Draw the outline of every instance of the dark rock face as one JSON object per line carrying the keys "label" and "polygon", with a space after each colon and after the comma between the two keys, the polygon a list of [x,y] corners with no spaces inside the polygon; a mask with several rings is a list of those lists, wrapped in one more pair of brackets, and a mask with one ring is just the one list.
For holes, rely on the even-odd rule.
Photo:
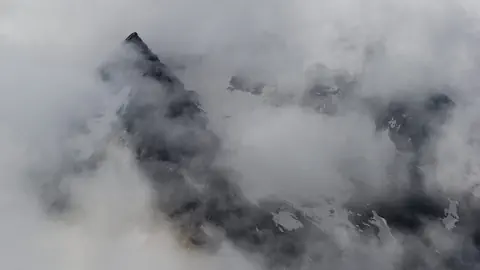
{"label": "dark rock face", "polygon": [[440,199],[427,196],[424,194],[418,194],[412,193],[392,200],[376,201],[368,205],[361,206],[355,205],[350,207],[356,215],[352,215],[352,221],[359,228],[363,230],[371,226],[370,221],[373,217],[373,211],[386,220],[389,226],[393,229],[398,230],[404,233],[411,234],[421,233],[424,227],[426,222],[439,221],[445,216],[445,210],[448,206],[448,202]]}
{"label": "dark rock face", "polygon": [[260,82],[255,82],[245,77],[241,76],[232,76],[229,82],[229,86],[227,89],[231,91],[241,91],[250,93],[254,95],[258,95],[262,94],[265,84]]}
{"label": "dark rock face", "polygon": [[398,151],[411,153],[412,157],[408,166],[410,186],[406,190],[407,194],[399,197],[393,196],[387,200],[374,202],[363,210],[359,211],[363,213],[357,216],[355,223],[360,226],[372,216],[371,212],[375,211],[386,220],[393,228],[410,233],[420,232],[427,220],[441,220],[445,215],[444,211],[448,206],[448,199],[425,194],[424,177],[420,168],[424,152],[426,148],[437,133],[438,128],[447,120],[448,113],[454,106],[453,102],[446,94],[432,94],[421,100],[396,100],[389,103],[384,110],[380,110],[376,117],[377,130],[388,130],[391,139]]}
{"label": "dark rock face", "polygon": [[[195,92],[186,90],[178,78],[172,74],[135,32],[126,38],[125,43],[138,53],[135,65],[141,75],[158,82],[158,91],[164,90],[163,101],[143,97],[147,93],[139,89],[129,100],[119,115],[127,134],[126,139],[137,159],[138,165],[150,179],[153,187],[158,193],[157,208],[171,218],[173,222],[188,232],[192,245],[208,245],[209,239],[202,230],[202,225],[209,224],[224,231],[226,238],[245,251],[263,254],[271,267],[279,266],[292,266],[301,259],[305,251],[305,247],[307,231],[311,231],[313,226],[305,224],[299,229],[290,232],[274,221],[274,213],[252,203],[246,199],[237,185],[228,179],[228,175],[215,168],[211,163],[220,145],[218,137],[208,130],[206,114],[201,108],[198,96]],[[297,219],[310,222],[298,211],[292,214]],[[183,171],[191,173],[194,183],[186,177]],[[197,160],[203,161],[199,167]]]}
{"label": "dark rock face", "polygon": [[307,88],[301,100],[301,105],[307,107],[312,108],[319,113],[334,114],[337,110],[338,103],[352,92],[356,85],[356,82],[350,74],[338,71],[328,69],[328,68],[322,65],[316,65],[307,71],[306,79],[307,81]]}
{"label": "dark rock face", "polygon": [[147,160],[153,160],[177,163],[186,162],[193,158],[210,150],[215,151],[218,141],[215,135],[206,129],[207,120],[205,114],[201,108],[199,98],[196,92],[185,89],[183,84],[159,59],[148,47],[137,34],[133,33],[125,39],[125,44],[133,49],[139,55],[134,64],[142,75],[152,79],[160,85],[158,91],[164,95],[157,95],[148,93],[142,89],[137,90],[120,113],[122,122],[132,141],[138,159],[142,161]]}
{"label": "dark rock face", "polygon": [[[158,196],[155,207],[167,216],[190,236],[190,243],[199,246],[207,246],[210,240],[201,227],[207,224],[223,230],[227,239],[246,252],[264,255],[270,268],[297,269],[304,259],[311,242],[327,238],[305,214],[281,201],[275,201],[257,205],[247,200],[238,186],[230,179],[228,174],[217,168],[212,163],[220,146],[219,138],[209,130],[207,116],[200,106],[200,98],[196,92],[186,90],[183,84],[150,49],[137,34],[133,32],[125,41],[125,45],[130,47],[138,54],[134,66],[141,75],[154,81],[158,86],[158,92],[164,93],[158,98],[152,98],[140,87],[119,113],[129,147],[136,156],[138,165],[149,179]],[[420,235],[427,222],[440,221],[445,215],[444,211],[448,206],[448,199],[426,194],[423,184],[423,176],[419,168],[425,148],[434,137],[438,129],[448,118],[448,113],[456,105],[446,94],[433,94],[421,100],[395,100],[374,113],[378,131],[387,130],[399,151],[410,152],[413,156],[409,169],[411,185],[405,194],[383,200],[357,202],[345,207],[352,212],[351,222],[361,231],[368,227],[377,228],[371,222],[374,212],[383,217],[392,229],[411,235]],[[341,86],[333,90],[332,83],[324,84],[317,82],[307,90],[305,101],[315,101],[311,105],[316,108],[326,100],[351,90],[355,83],[341,77],[335,77],[334,84]],[[293,230],[289,230],[275,221],[274,216],[279,211],[289,212],[303,226]],[[241,79],[234,77],[231,82],[232,87],[255,94],[261,93],[262,85],[245,85]],[[471,230],[474,243],[478,242],[480,233],[475,228]],[[419,258],[406,261],[402,269],[407,269],[412,261],[418,262]],[[456,261],[447,262],[454,265]],[[193,177],[188,177],[185,171]]]}
{"label": "dark rock face", "polygon": [[152,78],[163,84],[171,92],[175,91],[175,89],[184,90],[183,83],[172,73],[168,67],[159,60],[158,56],[153,53],[150,49],[143,41],[135,31],[125,39],[125,43],[132,46],[140,55],[139,61],[137,62],[138,68],[142,71],[144,75]]}
{"label": "dark rock face", "polygon": [[435,132],[435,129],[446,121],[447,114],[453,108],[454,104],[452,100],[445,94],[438,93],[429,96],[421,101],[394,101],[389,104],[384,112],[379,115],[377,119],[377,125],[378,129],[387,129],[391,136],[392,140],[396,145],[399,150],[408,150],[418,152],[428,141]]}

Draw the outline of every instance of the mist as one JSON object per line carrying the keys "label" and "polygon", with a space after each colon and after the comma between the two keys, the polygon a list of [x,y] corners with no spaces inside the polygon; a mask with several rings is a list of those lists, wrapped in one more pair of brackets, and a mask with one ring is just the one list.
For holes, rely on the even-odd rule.
{"label": "mist", "polygon": [[[423,95],[434,89],[446,87],[457,105],[450,120],[444,125],[428,157],[436,162],[423,168],[430,192],[449,191],[453,200],[466,193],[476,196],[479,170],[478,137],[479,71],[480,5],[474,1],[432,0],[299,1],[165,0],[6,1],[0,2],[0,166],[2,173],[0,180],[0,264],[9,269],[193,269],[263,269],[262,261],[246,255],[225,240],[216,253],[185,249],[168,220],[154,214],[151,205],[153,195],[131,152],[111,139],[116,119],[115,113],[125,98],[125,93],[114,90],[99,79],[98,68],[115,57],[122,41],[133,31],[140,33],[152,50],[173,67],[187,88],[198,92],[211,129],[223,140],[222,154],[216,163],[234,172],[236,182],[252,202],[274,196],[305,206],[321,221],[321,228],[334,244],[322,243],[312,248],[326,259],[315,267],[321,269],[394,269],[406,252],[421,254],[433,268],[438,259],[416,236],[390,231],[379,216],[376,222],[387,231],[379,238],[358,236],[341,206],[354,198],[381,197],[392,185],[405,186],[407,181],[403,175],[391,176],[392,165],[402,163],[387,132],[375,132],[375,123],[357,100],[376,98],[387,101],[397,97]],[[298,105],[308,83],[307,71],[318,62],[329,68],[345,71],[360,82],[353,94],[352,102],[340,105],[336,116],[320,114]],[[258,96],[226,90],[230,78],[238,72],[276,87],[274,94]],[[456,253],[464,237],[431,223],[422,237],[428,238],[437,251]],[[61,218],[43,208],[41,201],[58,195],[49,193],[48,185],[55,185],[55,191],[71,193],[73,211]],[[77,160],[92,155],[100,149],[104,160],[87,173],[74,174]],[[376,52],[369,58],[364,52],[370,49]],[[287,97],[280,106],[276,97]]]}

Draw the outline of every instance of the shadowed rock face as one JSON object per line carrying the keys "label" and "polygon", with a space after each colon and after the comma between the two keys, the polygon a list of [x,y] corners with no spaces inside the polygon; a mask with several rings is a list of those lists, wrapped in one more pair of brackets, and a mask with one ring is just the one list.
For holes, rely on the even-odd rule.
{"label": "shadowed rock face", "polygon": [[180,91],[184,90],[184,86],[182,82],[174,75],[168,67],[159,60],[158,56],[153,53],[150,49],[143,41],[135,31],[125,39],[125,43],[131,45],[139,54],[141,56],[136,64],[139,66],[137,66],[143,73],[143,75],[150,77],[162,83],[168,90],[172,92],[176,90]]}
{"label": "shadowed rock face", "polygon": [[410,183],[412,189],[423,189],[424,182],[420,167],[425,154],[434,144],[439,129],[448,119],[448,117],[455,104],[447,95],[440,93],[436,93],[419,100],[395,100],[389,103],[385,110],[380,113],[376,118],[377,130],[388,130],[390,137],[399,152],[408,152],[413,154],[409,167]]}
{"label": "shadowed rock face", "polygon": [[356,86],[356,82],[350,74],[329,69],[323,65],[316,64],[306,72],[306,79],[307,87],[301,101],[302,106],[313,108],[315,111],[328,114],[334,114],[337,110],[337,103],[351,93]]}
{"label": "shadowed rock face", "polygon": [[[125,39],[125,45],[131,47],[138,55],[134,65],[141,75],[154,80],[158,85],[158,91],[164,91],[163,99],[141,98],[147,94],[140,86],[128,101],[123,110],[118,113],[127,135],[126,139],[137,159],[138,165],[150,179],[153,187],[158,193],[157,208],[171,218],[173,222],[189,234],[191,243],[200,246],[207,245],[210,241],[202,229],[202,225],[209,224],[223,231],[227,239],[245,251],[263,254],[271,267],[292,266],[302,259],[307,241],[306,236],[314,227],[299,211],[291,210],[293,217],[305,224],[297,230],[289,231],[274,220],[274,212],[279,209],[265,209],[252,203],[245,198],[237,185],[228,179],[228,175],[211,165],[220,144],[217,136],[208,130],[206,114],[201,109],[198,96],[195,92],[186,90],[182,84],[148,47],[135,32]],[[185,171],[191,177],[186,177]],[[285,205],[281,202],[276,203],[280,205]]]}
{"label": "shadowed rock face", "polygon": [[357,209],[355,213],[362,213],[353,218],[356,224],[363,228],[365,222],[372,217],[372,211],[376,211],[381,216],[386,219],[391,227],[409,233],[415,233],[421,231],[427,221],[432,220],[440,221],[445,215],[444,211],[449,205],[447,198],[443,198],[426,194],[424,184],[424,177],[420,168],[423,156],[440,127],[447,119],[448,114],[455,104],[446,94],[432,94],[421,100],[394,100],[387,105],[385,110],[379,111],[376,118],[377,130],[388,130],[391,139],[399,152],[410,152],[412,156],[408,166],[410,184],[405,195],[397,196],[391,196],[386,200],[371,202],[369,206],[363,206],[363,210]]}
{"label": "shadowed rock face", "polygon": [[[186,90],[183,84],[148,47],[137,34],[133,32],[125,41],[125,45],[133,49],[139,55],[133,63],[139,73],[158,84],[158,92],[164,93],[157,98],[151,98],[141,86],[128,101],[124,109],[119,112],[119,117],[127,134],[126,139],[137,159],[138,165],[150,180],[153,188],[158,193],[156,206],[159,211],[172,219],[190,239],[192,245],[209,246],[210,240],[201,227],[207,223],[223,231],[227,239],[246,252],[262,254],[271,268],[283,268],[297,269],[304,259],[310,244],[316,241],[329,242],[327,238],[305,214],[281,201],[272,201],[257,205],[247,200],[238,186],[230,179],[228,174],[214,167],[212,163],[220,146],[219,138],[209,130],[206,114],[201,108],[197,93]],[[448,113],[454,104],[448,96],[441,94],[427,96],[423,101],[399,100],[392,102],[376,113],[375,118],[378,130],[387,130],[399,151],[412,152],[414,157],[409,168],[411,186],[404,195],[381,200],[356,202],[345,207],[353,211],[351,221],[358,228],[375,227],[371,221],[375,211],[391,228],[409,234],[421,234],[427,221],[441,221],[449,204],[446,199],[425,194],[423,186],[423,177],[418,168],[423,152],[441,124],[446,121]],[[302,226],[291,230],[275,221],[275,215],[281,212],[287,212]],[[329,92],[321,83],[306,92],[320,97],[322,102],[328,96],[335,95],[340,92]],[[480,233],[473,233],[473,241],[479,238]],[[404,269],[408,269],[408,265],[419,258],[405,263]],[[315,256],[309,253],[310,260]],[[354,87],[348,83],[347,88]],[[333,243],[330,248],[335,249]]]}
{"label": "shadowed rock face", "polygon": [[447,120],[448,112],[453,108],[454,104],[452,100],[445,94],[437,93],[429,96],[420,101],[410,101],[408,100],[392,101],[383,112],[378,115],[377,124],[377,129],[388,129],[392,140],[399,150],[404,150],[418,152],[427,144],[429,139],[434,135],[436,129]]}
{"label": "shadowed rock face", "polygon": [[253,82],[247,78],[240,76],[232,76],[229,82],[229,86],[227,89],[231,91],[236,91],[234,90],[246,92],[256,95],[258,95],[262,94],[263,89],[265,86],[265,84],[260,82]]}
{"label": "shadowed rock face", "polygon": [[149,89],[150,92],[155,91],[163,94],[159,95],[152,94],[141,88],[135,90],[129,101],[120,113],[123,124],[130,137],[131,141],[135,147],[135,152],[139,161],[152,160],[176,163],[188,162],[199,155],[215,151],[218,146],[218,138],[211,132],[206,129],[207,122],[206,115],[201,108],[198,94],[193,91],[186,90],[183,84],[159,59],[149,48],[136,33],[133,33],[124,40],[126,45],[131,47],[140,56],[135,60],[134,67],[144,76],[150,78],[159,84],[159,89]]}
{"label": "shadowed rock face", "polygon": [[[441,127],[447,121],[452,110],[456,105],[448,95],[438,92],[423,96],[412,94],[406,97],[394,99],[386,104],[382,104],[382,100],[355,100],[366,106],[376,124],[377,131],[387,131],[391,140],[395,145],[399,155],[410,156],[407,167],[409,181],[409,185],[399,190],[391,190],[374,198],[354,198],[344,206],[350,211],[349,220],[361,232],[379,234],[379,228],[373,221],[377,215],[385,219],[390,229],[409,235],[422,236],[427,225],[434,223],[441,224],[446,215],[445,211],[449,206],[448,194],[430,194],[425,190],[424,176],[420,168],[423,164],[424,156],[435,147],[435,141]],[[323,113],[335,112],[335,110],[319,110],[325,108],[332,104],[331,100],[336,97],[338,101],[349,97],[356,83],[353,79],[348,81],[348,77],[334,76],[321,67],[317,72],[327,76],[322,76],[306,91],[303,106],[312,107]],[[466,211],[459,214],[461,219],[470,217],[474,221],[458,222],[457,227],[462,227],[458,231],[468,229],[463,234],[475,244],[480,239],[478,229],[469,229],[467,224],[475,224],[479,219],[479,211],[460,207]],[[411,260],[406,258],[404,267],[411,266]],[[417,258],[413,261],[420,262],[422,258]],[[407,257],[414,256],[410,253]],[[456,260],[450,259],[449,263]]]}

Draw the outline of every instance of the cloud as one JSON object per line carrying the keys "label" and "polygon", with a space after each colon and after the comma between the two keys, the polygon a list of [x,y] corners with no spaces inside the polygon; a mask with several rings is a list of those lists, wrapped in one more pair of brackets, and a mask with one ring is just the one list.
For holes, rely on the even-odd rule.
{"label": "cloud", "polygon": [[[468,192],[477,182],[478,155],[476,149],[478,66],[478,19],[480,7],[475,1],[426,0],[422,1],[358,1],[348,0],[326,1],[305,1],[161,0],[7,1],[0,2],[0,106],[0,215],[1,261],[8,267],[18,269],[98,269],[217,268],[258,268],[226,243],[217,255],[200,254],[180,248],[167,222],[152,223],[150,204],[151,195],[146,181],[136,168],[128,151],[106,143],[117,107],[122,100],[98,79],[98,66],[106,62],[129,32],[138,31],[155,52],[166,59],[176,59],[187,67],[180,75],[188,88],[198,91],[211,121],[211,127],[224,141],[224,152],[218,162],[239,173],[238,182],[253,201],[272,195],[293,199],[334,197],[338,204],[358,195],[359,184],[369,194],[382,193],[393,182],[388,168],[395,159],[394,146],[385,133],[375,133],[375,123],[361,108],[360,101],[370,96],[388,100],[395,96],[427,93],[432,88],[449,86],[458,105],[454,115],[437,142],[438,148],[431,154],[436,166],[426,168],[429,185],[459,192]],[[305,71],[317,62],[352,73],[360,82],[351,99],[336,116],[319,115],[294,104],[278,107],[246,93],[224,91],[232,74],[243,72],[277,86],[280,92],[290,94],[299,100],[306,84]],[[322,267],[347,268],[365,259],[365,268],[377,265],[392,267],[399,255],[397,248],[387,257],[381,245],[370,238],[366,249],[359,244],[363,241],[352,229],[343,229],[338,223],[348,223],[339,210],[333,228],[323,225],[339,247],[343,245],[349,255]],[[57,177],[68,183],[60,188],[72,193],[78,210],[67,222],[57,220],[46,214],[40,204],[38,191]],[[100,146],[108,149],[106,159],[96,171],[86,174],[63,176],[56,173],[73,167],[73,150],[89,151]],[[374,46],[376,55],[367,62],[365,49]],[[90,133],[81,136],[76,133],[87,121]],[[448,234],[438,245],[452,245]],[[410,237],[394,235],[401,239]]]}

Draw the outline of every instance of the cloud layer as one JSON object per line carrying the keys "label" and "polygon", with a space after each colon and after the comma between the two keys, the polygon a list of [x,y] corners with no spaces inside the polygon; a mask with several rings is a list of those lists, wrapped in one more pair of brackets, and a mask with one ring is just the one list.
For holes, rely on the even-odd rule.
{"label": "cloud layer", "polygon": [[[211,127],[224,141],[224,154],[219,162],[237,172],[239,184],[253,201],[273,195],[296,200],[335,198],[338,204],[358,195],[358,185],[362,185],[369,195],[383,193],[392,181],[388,167],[395,161],[395,147],[386,133],[375,133],[375,124],[357,102],[346,103],[335,117],[314,113],[295,104],[276,107],[262,98],[239,92],[225,92],[231,75],[244,73],[278,87],[279,92],[300,99],[307,84],[305,71],[317,62],[353,74],[360,82],[354,93],[353,101],[374,97],[388,100],[396,96],[425,93],[434,88],[448,87],[458,106],[451,121],[444,128],[431,155],[438,165],[426,168],[427,181],[433,189],[442,189],[459,194],[471,191],[477,180],[479,158],[477,146],[479,64],[477,51],[480,7],[475,1],[427,0],[388,1],[372,0],[303,1],[163,0],[7,1],[0,3],[0,167],[3,173],[0,182],[0,237],[2,241],[0,259],[9,269],[153,269],[226,268],[251,269],[259,267],[226,243],[219,253],[211,255],[186,250],[178,244],[167,222],[153,222],[150,207],[151,193],[127,149],[106,143],[121,98],[98,79],[98,67],[111,58],[123,39],[132,31],[138,31],[153,50],[167,61],[186,68],[178,71],[187,88],[198,91],[211,121]],[[334,251],[325,246],[316,247],[330,262],[320,266],[329,269],[370,268],[393,269],[402,251],[399,241],[404,241],[425,257],[432,256],[419,240],[409,235],[395,235],[396,241],[383,243],[371,239],[365,240],[342,226],[349,223],[339,210],[336,218],[321,225],[346,255],[339,259]],[[66,189],[73,194],[79,210],[66,220],[57,220],[46,214],[40,204],[38,195],[53,179],[62,179]],[[86,155],[99,147],[106,147],[106,160],[100,168],[87,175],[59,174],[72,168],[72,153],[77,150]],[[432,225],[428,235],[439,249],[449,249],[460,241],[457,235],[445,233]],[[376,54],[366,60],[365,51],[373,47]],[[86,121],[90,133],[81,134]],[[324,209],[319,207],[317,215],[325,216]]]}

